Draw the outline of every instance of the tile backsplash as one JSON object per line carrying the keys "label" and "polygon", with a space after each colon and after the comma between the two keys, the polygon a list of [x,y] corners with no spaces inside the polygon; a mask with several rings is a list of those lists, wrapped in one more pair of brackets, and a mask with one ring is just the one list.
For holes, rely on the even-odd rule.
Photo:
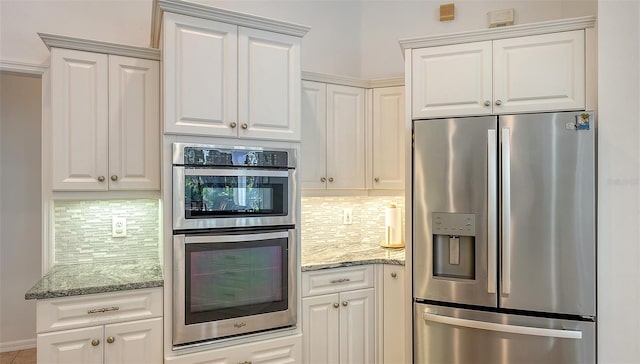
{"label": "tile backsplash", "polygon": [[[55,201],[53,217],[54,233],[54,264],[68,264],[117,261],[128,259],[158,259],[159,247],[159,200],[149,199],[137,199],[133,200],[102,200],[80,201]],[[126,217],[126,237],[112,237],[112,216]]]}
{"label": "tile backsplash", "polygon": [[[334,197],[302,197],[302,207],[301,211],[302,217],[301,227],[302,243],[306,246],[314,244],[329,244],[333,242],[350,242],[369,243],[377,245],[384,241],[385,208],[393,203],[402,209],[402,217],[404,223],[404,196],[336,196]],[[353,223],[349,225],[343,224],[343,212],[344,208],[353,208]]]}

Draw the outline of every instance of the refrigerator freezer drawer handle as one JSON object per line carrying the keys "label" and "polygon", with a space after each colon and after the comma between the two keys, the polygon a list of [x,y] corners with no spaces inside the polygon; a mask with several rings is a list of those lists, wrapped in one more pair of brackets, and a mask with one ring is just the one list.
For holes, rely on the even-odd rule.
{"label": "refrigerator freezer drawer handle", "polygon": [[457,318],[424,312],[423,313],[423,320],[448,325],[500,332],[524,335],[528,335],[548,337],[559,338],[574,339],[578,340],[582,339],[582,332],[578,331],[557,329],[552,329],[532,327],[510,325],[479,321]]}
{"label": "refrigerator freezer drawer handle", "polygon": [[497,287],[497,266],[496,262],[497,258],[497,171],[497,141],[496,130],[490,128],[487,135],[487,196],[488,200],[487,229],[487,272],[488,276],[487,281],[487,289],[488,293],[492,294],[496,293]]}

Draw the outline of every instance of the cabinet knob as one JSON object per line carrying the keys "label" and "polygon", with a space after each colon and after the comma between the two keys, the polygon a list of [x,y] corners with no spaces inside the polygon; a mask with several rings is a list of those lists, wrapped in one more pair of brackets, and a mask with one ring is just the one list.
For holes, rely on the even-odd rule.
{"label": "cabinet knob", "polygon": [[105,177],[104,176],[100,176],[96,179],[100,182],[104,182],[105,181]]}
{"label": "cabinet knob", "polygon": [[336,308],[340,307],[339,306],[339,303],[333,303],[333,307]]}
{"label": "cabinet knob", "polygon": [[107,343],[109,343],[110,344],[114,342],[115,340],[116,339],[112,336],[110,336],[106,339]]}
{"label": "cabinet knob", "polygon": [[248,124],[246,123],[244,123],[241,125],[242,129],[247,129],[248,128]]}
{"label": "cabinet knob", "polygon": [[236,128],[237,124],[236,122],[232,122],[228,125],[232,128]]}
{"label": "cabinet knob", "polygon": [[491,105],[489,104],[491,104],[489,100],[487,100],[484,102],[484,106],[488,106],[487,107]]}
{"label": "cabinet knob", "polygon": [[332,177],[331,176],[328,180],[330,183],[334,182],[334,178]]}
{"label": "cabinet knob", "polygon": [[320,181],[321,179],[321,182],[326,182],[327,179],[325,177],[321,177]]}
{"label": "cabinet knob", "polygon": [[118,180],[118,176],[116,175],[112,175],[110,178],[111,180],[115,182],[116,181]]}
{"label": "cabinet knob", "polygon": [[397,273],[396,272],[392,272],[391,275],[392,278],[396,278],[397,277]]}
{"label": "cabinet knob", "polygon": [[374,180],[377,184],[380,180],[378,177],[375,177]]}
{"label": "cabinet knob", "polygon": [[500,100],[496,100],[495,103],[495,105],[499,105],[498,106],[502,104],[502,101]]}
{"label": "cabinet knob", "polygon": [[342,304],[344,307],[348,306],[348,302],[347,301],[343,301]]}
{"label": "cabinet knob", "polygon": [[91,341],[91,345],[94,346],[94,347],[99,345],[100,344],[100,340],[96,339],[94,339]]}

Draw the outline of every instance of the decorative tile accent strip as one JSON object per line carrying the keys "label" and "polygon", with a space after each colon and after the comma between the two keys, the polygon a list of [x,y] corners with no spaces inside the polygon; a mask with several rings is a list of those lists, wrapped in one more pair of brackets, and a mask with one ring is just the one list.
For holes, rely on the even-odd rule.
{"label": "decorative tile accent strip", "polygon": [[[393,203],[402,208],[404,225],[404,196],[339,196],[334,197],[302,197],[301,212],[302,217],[301,230],[303,250],[314,245],[361,243],[376,246],[384,241],[385,208]],[[353,208],[353,224],[345,226],[342,222],[342,213],[344,208]]]}
{"label": "decorative tile accent strip", "polygon": [[[54,240],[55,264],[66,264],[110,262],[133,259],[158,259],[159,239],[159,200],[138,199],[134,200],[102,200],[80,201],[54,201]],[[112,237],[112,216],[126,217],[126,237]]]}

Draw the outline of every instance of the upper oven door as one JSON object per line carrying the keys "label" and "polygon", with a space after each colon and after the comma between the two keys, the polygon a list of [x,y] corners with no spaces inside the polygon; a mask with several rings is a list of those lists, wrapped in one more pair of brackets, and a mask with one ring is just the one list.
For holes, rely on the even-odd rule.
{"label": "upper oven door", "polygon": [[296,191],[294,169],[275,170],[243,168],[198,168],[179,166],[173,166],[173,230],[223,228],[286,225],[295,225]]}

